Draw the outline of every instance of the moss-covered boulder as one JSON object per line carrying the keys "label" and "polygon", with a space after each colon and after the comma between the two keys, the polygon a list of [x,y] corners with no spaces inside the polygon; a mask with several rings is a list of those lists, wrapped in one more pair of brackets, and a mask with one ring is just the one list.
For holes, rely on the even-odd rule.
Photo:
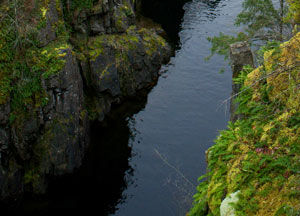
{"label": "moss-covered boulder", "polygon": [[[82,53],[81,62],[82,69],[86,82],[96,99],[88,100],[91,102],[88,106],[92,115],[96,113],[100,120],[106,114],[110,109],[110,103],[120,103],[124,98],[135,96],[139,90],[151,86],[157,81],[159,68],[162,64],[167,62],[171,54],[171,48],[163,38],[157,34],[157,29],[149,29],[141,28],[134,26],[129,26],[125,33],[100,35],[95,37],[90,37],[87,43],[80,41],[78,46]],[[107,103],[102,103],[102,107],[98,105],[101,100],[110,101]]]}
{"label": "moss-covered boulder", "polygon": [[127,96],[135,96],[136,91],[155,81],[158,76],[158,70],[161,64],[167,60],[170,53],[170,49],[164,39],[157,35],[155,31],[144,29],[138,29],[134,26],[132,26],[123,34],[98,36],[90,39],[88,47],[89,47],[88,53],[91,70],[90,79],[94,88],[97,89],[97,93],[101,94],[102,92],[107,91],[113,97],[118,95]]}

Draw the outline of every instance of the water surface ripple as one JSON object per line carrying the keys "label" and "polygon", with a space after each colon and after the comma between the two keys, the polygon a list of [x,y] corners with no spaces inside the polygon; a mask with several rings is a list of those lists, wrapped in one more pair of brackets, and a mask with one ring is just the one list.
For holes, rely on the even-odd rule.
{"label": "water surface ripple", "polygon": [[[210,45],[207,41],[207,37],[218,35],[220,31],[232,35],[236,29],[233,24],[235,16],[241,9],[242,0],[205,1],[195,0],[184,5],[185,13],[182,24],[182,29],[179,34],[181,46],[171,60],[169,65],[164,66],[161,70],[163,74],[157,85],[148,96],[148,101],[145,108],[129,120],[129,127],[136,132],[135,138],[130,141],[135,156],[130,159],[130,164],[135,169],[132,183],[124,193],[127,197],[126,202],[119,205],[115,215],[122,216],[134,216],[140,215],[147,216],[184,215],[189,209],[195,189],[191,184],[197,185],[197,178],[206,172],[205,151],[211,146],[219,130],[225,129],[229,116],[228,110],[223,107],[217,109],[221,102],[231,94],[231,72],[221,56],[215,56],[209,62],[203,59],[210,54]],[[225,74],[219,74],[220,69],[225,66]],[[183,174],[190,182],[183,178],[179,172]]]}

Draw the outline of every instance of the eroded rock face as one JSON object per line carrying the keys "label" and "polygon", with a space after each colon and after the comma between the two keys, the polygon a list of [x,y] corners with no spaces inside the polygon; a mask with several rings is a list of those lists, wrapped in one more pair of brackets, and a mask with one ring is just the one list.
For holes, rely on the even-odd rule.
{"label": "eroded rock face", "polygon": [[254,60],[252,52],[250,46],[248,42],[236,42],[238,43],[231,44],[230,47],[230,58],[232,62],[232,66],[231,64],[233,74],[233,78],[237,78],[245,65],[249,65],[253,67],[254,67]]}
{"label": "eroded rock face", "polygon": [[[129,0],[115,0],[117,1],[109,0],[99,0],[91,7],[84,7],[78,8],[69,15],[72,17],[72,25],[76,31],[77,34],[90,35],[108,34],[119,33],[125,32],[128,27],[135,24],[135,18],[134,5],[133,1]],[[65,5],[70,8],[72,4],[72,2],[71,5]]]}
{"label": "eroded rock face", "polygon": [[0,160],[2,157],[6,157],[3,155],[7,154],[8,147],[10,142],[10,133],[9,129],[7,125],[9,122],[9,121],[10,105],[8,102],[7,104],[1,105],[0,106]]}
{"label": "eroded rock face", "polygon": [[9,124],[9,120],[10,104],[8,103],[0,106],[0,163],[0,195],[1,199],[6,199],[9,201],[13,201],[18,198],[18,197],[23,190],[22,175],[22,166],[18,165],[12,153],[9,149],[11,145],[11,131],[8,125]]}
{"label": "eroded rock face", "polygon": [[[153,30],[139,29],[132,25],[127,31],[121,34],[113,35],[106,35],[90,38],[88,45],[89,58],[88,63],[90,66],[90,71],[84,71],[85,77],[86,80],[90,80],[90,87],[95,90],[96,95],[99,99],[105,97],[109,98],[109,101],[114,102],[122,101],[123,98],[136,96],[137,91],[152,84],[158,79],[158,71],[161,65],[166,62],[171,54],[170,46]],[[103,116],[108,110],[99,108],[96,109],[99,113],[104,112],[98,116]]]}
{"label": "eroded rock face", "polygon": [[[189,0],[138,0],[137,3],[137,8],[146,16],[161,24],[162,26],[167,32],[171,38],[170,39],[176,43],[179,39],[177,34],[180,30],[180,25],[182,21],[182,18],[184,14],[184,10],[183,7],[186,2],[191,1]],[[207,2],[215,2],[213,1],[204,1]]]}
{"label": "eroded rock face", "polygon": [[60,73],[51,77],[47,80],[45,80],[45,89],[49,96],[49,102],[43,109],[44,128],[43,133],[38,137],[36,147],[41,151],[36,153],[40,158],[40,166],[34,167],[39,169],[40,174],[60,175],[73,172],[76,168],[80,167],[88,141],[88,117],[84,105],[83,84],[77,61],[72,54],[71,49],[64,50],[66,56],[64,57],[65,65]]}
{"label": "eroded rock face", "polygon": [[[170,58],[171,51],[169,46],[162,37],[156,33],[163,30],[145,29],[137,26],[135,11],[136,1],[126,0],[108,0],[86,1],[90,3],[83,6],[80,0],[61,1],[53,0],[35,4],[30,0],[26,0],[24,14],[31,22],[30,26],[22,25],[24,32],[35,29],[34,33],[36,46],[27,45],[26,49],[14,50],[16,57],[20,51],[26,60],[17,60],[26,66],[31,75],[26,79],[20,75],[12,78],[9,74],[0,72],[0,84],[5,79],[14,81],[20,86],[27,86],[27,80],[36,84],[29,89],[21,89],[11,90],[3,96],[0,88],[0,96],[5,99],[0,100],[0,200],[10,201],[18,199],[24,191],[36,193],[45,193],[49,176],[59,176],[72,173],[81,166],[85,151],[89,143],[89,121],[97,119],[101,121],[110,110],[113,103],[120,103],[130,97],[134,97],[138,91],[154,84],[157,80],[159,67]],[[8,46],[5,41],[0,41],[0,47]],[[9,10],[9,7],[0,7],[0,10]],[[13,62],[8,61],[7,65],[13,66]],[[4,29],[5,25],[0,22],[0,26]],[[21,99],[17,101],[19,95]]]}
{"label": "eroded rock face", "polygon": [[59,22],[59,16],[57,8],[61,8],[60,2],[52,1],[51,1],[47,4],[49,5],[45,5],[44,10],[47,10],[47,13],[42,13],[43,24],[41,24],[42,26],[38,33],[38,38],[40,48],[41,47],[43,47],[49,44],[50,42],[55,40],[56,39],[56,35],[55,28],[52,26]]}
{"label": "eroded rock face", "polygon": [[[254,60],[252,51],[248,42],[236,42],[238,43],[231,44],[230,47],[230,54],[232,73],[232,78],[238,78],[244,66],[248,65],[254,68]],[[233,80],[232,85],[232,91],[231,96],[232,98],[230,104],[230,111],[231,115],[230,119],[233,123],[234,122],[239,119],[243,119],[241,115],[235,113],[238,107],[238,104],[234,102],[236,95],[240,92],[241,84],[236,84]]]}

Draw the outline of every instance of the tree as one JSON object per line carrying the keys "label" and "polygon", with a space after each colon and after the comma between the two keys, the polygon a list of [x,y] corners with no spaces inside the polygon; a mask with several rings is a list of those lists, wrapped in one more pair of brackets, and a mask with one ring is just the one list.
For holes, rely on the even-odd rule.
{"label": "tree", "polygon": [[268,40],[273,39],[282,41],[284,38],[284,33],[288,33],[289,28],[290,24],[283,21],[287,13],[287,9],[286,5],[285,0],[278,0],[279,5],[279,9],[276,9],[274,4],[272,0],[245,0],[243,4],[243,11],[237,16],[235,24],[238,26],[242,25],[246,25],[245,31],[248,33],[250,38],[254,38],[262,40]]}
{"label": "tree", "polygon": [[[235,25],[240,26],[242,25],[246,27],[243,32],[240,32],[235,36],[226,35],[222,33],[218,36],[208,38],[208,41],[212,43],[211,54],[208,59],[215,54],[224,55],[227,60],[229,53],[229,44],[240,41],[249,41],[250,45],[256,43],[257,41],[260,46],[265,44],[269,41],[283,41],[290,38],[292,36],[291,32],[292,28],[291,22],[286,19],[288,12],[287,2],[284,0],[277,0],[278,5],[274,5],[274,1],[270,0],[244,0],[243,5],[243,10],[237,16],[235,21]],[[298,0],[287,0],[292,2],[296,1],[293,3],[299,5]]]}

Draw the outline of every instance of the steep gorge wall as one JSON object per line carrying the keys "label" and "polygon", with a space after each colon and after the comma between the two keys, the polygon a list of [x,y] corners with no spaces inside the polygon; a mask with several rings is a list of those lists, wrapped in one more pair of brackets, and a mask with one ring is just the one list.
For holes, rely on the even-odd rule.
{"label": "steep gorge wall", "polygon": [[144,28],[137,22],[135,9],[138,2],[130,0],[31,0],[19,1],[3,1],[0,6],[0,78],[0,194],[0,200],[16,200],[25,191],[37,193],[45,193],[47,186],[47,176],[58,176],[73,172],[81,165],[84,153],[89,143],[89,122],[96,119],[101,121],[110,110],[112,104],[118,104],[128,97],[134,97],[138,91],[154,84],[158,77],[158,71],[162,63],[167,62],[171,54],[170,47],[162,37],[157,34],[163,31],[153,23],[153,28]]}
{"label": "steep gorge wall", "polygon": [[148,17],[161,24],[163,28],[167,31],[169,37],[172,42],[172,43],[176,43],[179,39],[178,36],[178,32],[180,31],[182,19],[184,15],[184,11],[183,6],[185,3],[189,1],[190,0],[143,0],[145,1],[140,1],[139,6],[140,9],[143,14]]}

